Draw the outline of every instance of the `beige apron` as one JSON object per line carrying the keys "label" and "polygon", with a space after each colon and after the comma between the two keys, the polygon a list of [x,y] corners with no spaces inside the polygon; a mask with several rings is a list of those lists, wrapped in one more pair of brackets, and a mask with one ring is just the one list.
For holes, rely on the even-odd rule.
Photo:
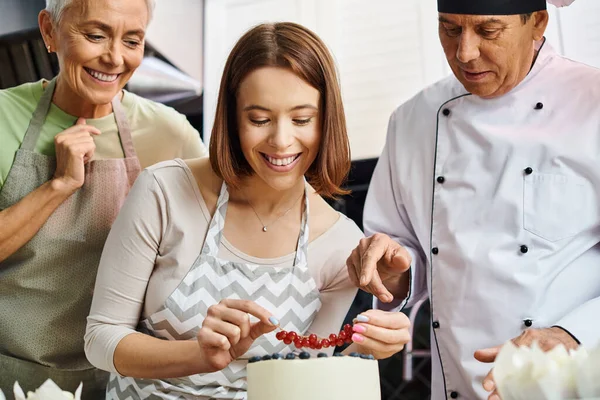
{"label": "beige apron", "polygon": [[[130,129],[117,95],[112,103],[125,159],[93,160],[85,166],[85,184],[59,206],[34,237],[14,254],[0,264],[0,387],[10,400],[14,383],[17,379],[25,392],[35,389],[50,377],[64,390],[74,392],[79,383],[83,381],[83,400],[103,398],[108,374],[92,367],[85,357],[83,337],[101,252],[111,226],[130,188],[141,169],[132,142]],[[53,177],[56,166],[56,158],[33,152],[50,106],[56,83],[54,79],[49,84],[39,102],[5,183],[0,192],[0,210],[8,208]]]}

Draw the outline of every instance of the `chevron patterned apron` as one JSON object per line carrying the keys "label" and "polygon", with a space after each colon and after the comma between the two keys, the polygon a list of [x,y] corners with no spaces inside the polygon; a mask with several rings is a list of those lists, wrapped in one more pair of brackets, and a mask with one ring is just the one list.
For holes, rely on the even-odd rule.
{"label": "chevron patterned apron", "polygon": [[[112,102],[113,110],[125,158],[92,160],[85,166],[85,184],[57,208],[34,237],[15,253],[0,263],[0,387],[11,400],[13,384],[17,379],[25,391],[33,391],[49,378],[56,382],[62,389],[72,392],[83,382],[83,399],[104,398],[108,374],[91,366],[84,353],[84,332],[92,298],[92,293],[102,250],[111,226],[141,168],[132,142],[130,129],[125,113],[116,95]],[[47,86],[38,104],[0,195],[0,210],[8,208],[53,177],[56,167],[56,158],[33,152],[50,107],[56,84],[55,78]]]}
{"label": "chevron patterned apron", "polygon": [[[294,264],[290,269],[233,262],[217,258],[223,231],[229,196],[225,182],[221,189],[216,211],[213,217],[201,252],[185,277],[159,310],[139,325],[138,331],[166,340],[195,340],[209,307],[224,299],[246,299],[254,301],[279,318],[282,329],[303,333],[307,331],[321,306],[318,289],[307,268],[307,251],[309,235],[308,222],[309,208],[305,185],[304,210]],[[199,374],[176,379],[160,380],[136,379],[112,374],[107,389],[107,399],[247,399],[246,369],[247,359],[254,356],[294,350],[275,338],[275,331],[258,338],[243,356],[221,371],[205,374]]]}

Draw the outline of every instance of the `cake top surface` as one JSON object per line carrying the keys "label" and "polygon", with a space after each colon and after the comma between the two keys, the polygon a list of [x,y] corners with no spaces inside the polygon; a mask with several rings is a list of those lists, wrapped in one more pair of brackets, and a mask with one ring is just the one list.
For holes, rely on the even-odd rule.
{"label": "cake top surface", "polygon": [[[310,352],[303,351],[298,354],[291,352],[284,355],[279,353],[275,353],[270,355],[258,356],[251,357],[248,361],[251,364],[256,363],[261,361],[276,360],[293,360],[297,359],[304,360],[308,360],[315,357],[311,356]],[[352,352],[346,356],[341,353],[334,353],[332,358],[347,357],[357,358],[361,359],[370,360],[375,360],[374,356],[369,354],[361,354],[356,352]],[[316,358],[328,358],[328,354],[322,352],[317,354]]]}

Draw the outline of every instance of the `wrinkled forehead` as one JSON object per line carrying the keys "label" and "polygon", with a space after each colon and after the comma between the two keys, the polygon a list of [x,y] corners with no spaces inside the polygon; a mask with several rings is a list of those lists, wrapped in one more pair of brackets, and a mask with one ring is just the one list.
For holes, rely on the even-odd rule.
{"label": "wrinkled forehead", "polygon": [[115,19],[121,19],[128,20],[133,23],[143,23],[144,27],[148,23],[149,17],[149,12],[146,0],[71,0],[68,6],[65,10],[65,17],[72,20],[82,21],[92,19],[99,19],[108,22]]}
{"label": "wrinkled forehead", "polygon": [[438,0],[438,12],[448,14],[474,15],[483,16],[505,16],[525,14],[531,13],[537,11],[546,10],[546,0]]}

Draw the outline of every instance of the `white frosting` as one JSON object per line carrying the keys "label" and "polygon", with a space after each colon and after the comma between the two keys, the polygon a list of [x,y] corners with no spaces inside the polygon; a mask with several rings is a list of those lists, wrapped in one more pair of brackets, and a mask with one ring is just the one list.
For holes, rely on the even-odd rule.
{"label": "white frosting", "polygon": [[526,400],[535,399],[544,400],[581,399],[600,399],[600,348],[588,352],[583,346],[574,351],[569,352],[561,345],[548,352],[543,352],[537,343],[533,343],[532,348],[516,346],[509,341],[501,350],[496,359],[493,373],[499,393],[503,400]]}
{"label": "white frosting", "polygon": [[73,393],[62,391],[51,379],[47,379],[35,392],[28,392],[26,397],[18,382],[15,382],[13,389],[15,400],[80,400],[82,390],[82,386],[81,382],[74,395]]}
{"label": "white frosting", "polygon": [[381,400],[378,364],[377,361],[346,356],[336,357],[287,360],[283,359],[256,362],[248,364],[248,400],[347,400],[351,399],[370,400]]}

